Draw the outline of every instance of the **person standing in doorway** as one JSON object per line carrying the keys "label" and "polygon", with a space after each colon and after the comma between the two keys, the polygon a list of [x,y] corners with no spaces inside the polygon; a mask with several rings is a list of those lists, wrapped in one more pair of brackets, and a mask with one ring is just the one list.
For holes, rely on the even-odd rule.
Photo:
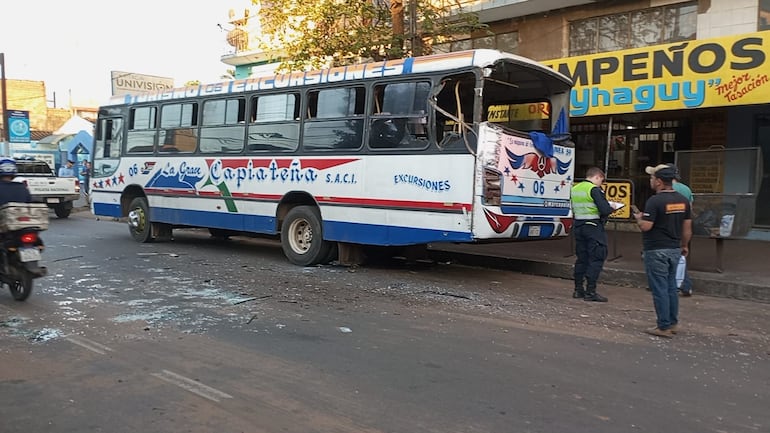
{"label": "person standing in doorway", "polygon": [[607,236],[604,227],[609,216],[613,212],[613,208],[607,200],[601,186],[605,179],[605,174],[599,167],[592,167],[587,170],[585,180],[573,186],[571,193],[571,198],[574,217],[574,232],[576,261],[574,267],[574,287],[573,297],[595,302],[608,302],[607,298],[597,293],[597,282],[607,256]]}
{"label": "person standing in doorway", "polygon": [[91,165],[90,161],[86,160],[83,164],[82,170],[81,170],[80,174],[83,178],[84,187],[83,190],[85,195],[88,195],[90,190]]}
{"label": "person standing in doorway", "polygon": [[634,209],[634,217],[642,232],[643,242],[643,258],[649,286],[651,290],[657,319],[655,327],[644,331],[650,334],[661,337],[670,338],[678,332],[678,317],[679,303],[676,282],[676,270],[681,256],[687,256],[689,251],[688,246],[692,234],[691,203],[682,195],[674,190],[672,183],[676,177],[677,169],[667,166],[654,171],[650,176],[650,186],[657,193],[646,202],[644,212]]}
{"label": "person standing in doorway", "polygon": [[[670,163],[666,164],[660,164],[654,167],[646,167],[645,172],[650,175],[654,174],[658,169],[669,168],[675,170],[676,176],[672,182],[672,185],[675,191],[679,193],[687,199],[692,209],[693,199],[693,195],[689,186],[681,182],[681,177],[678,168],[673,164]],[[685,268],[684,277],[678,292],[683,296],[687,297],[692,296],[693,286],[686,267]],[[688,250],[689,252],[690,245],[688,245]]]}
{"label": "person standing in doorway", "polygon": [[67,160],[66,164],[60,167],[58,173],[58,177],[76,177],[74,167],[73,169],[74,163],[75,162],[71,160]]}

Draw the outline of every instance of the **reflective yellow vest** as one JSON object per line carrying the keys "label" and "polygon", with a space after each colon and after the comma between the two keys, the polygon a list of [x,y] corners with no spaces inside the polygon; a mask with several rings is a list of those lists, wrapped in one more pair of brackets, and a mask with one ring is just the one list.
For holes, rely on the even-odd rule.
{"label": "reflective yellow vest", "polygon": [[574,216],[575,220],[594,220],[600,218],[599,210],[591,196],[591,190],[596,186],[592,183],[588,181],[583,181],[574,186],[571,191],[571,198]]}

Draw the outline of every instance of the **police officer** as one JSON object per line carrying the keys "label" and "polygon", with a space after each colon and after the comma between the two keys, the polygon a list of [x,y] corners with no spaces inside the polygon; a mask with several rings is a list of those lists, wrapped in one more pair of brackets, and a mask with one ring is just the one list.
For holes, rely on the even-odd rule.
{"label": "police officer", "polygon": [[599,167],[590,167],[586,173],[586,180],[573,186],[571,196],[574,219],[574,231],[576,260],[574,270],[574,281],[575,287],[572,298],[582,298],[586,301],[601,302],[607,302],[607,298],[602,296],[596,292],[597,281],[607,255],[607,237],[604,226],[613,209],[607,200],[603,191],[600,187],[605,179],[605,174]]}
{"label": "police officer", "polygon": [[28,203],[32,201],[30,193],[26,185],[22,183],[13,181],[17,174],[17,166],[15,161],[10,158],[2,158],[0,161],[0,206],[10,202],[19,202]]}

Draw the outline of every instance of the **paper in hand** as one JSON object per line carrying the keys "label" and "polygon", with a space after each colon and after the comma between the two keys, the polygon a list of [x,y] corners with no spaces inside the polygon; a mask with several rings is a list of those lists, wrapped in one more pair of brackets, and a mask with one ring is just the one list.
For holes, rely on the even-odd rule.
{"label": "paper in hand", "polygon": [[625,206],[623,203],[613,201],[609,201],[609,203],[613,210],[617,210]]}

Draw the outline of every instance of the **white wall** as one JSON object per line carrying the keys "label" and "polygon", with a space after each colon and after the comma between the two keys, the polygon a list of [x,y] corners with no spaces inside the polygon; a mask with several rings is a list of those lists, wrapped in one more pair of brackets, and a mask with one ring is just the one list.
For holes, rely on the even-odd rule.
{"label": "white wall", "polygon": [[758,0],[711,0],[709,9],[698,15],[697,30],[697,35],[698,39],[705,39],[733,35],[756,32],[758,28]]}

